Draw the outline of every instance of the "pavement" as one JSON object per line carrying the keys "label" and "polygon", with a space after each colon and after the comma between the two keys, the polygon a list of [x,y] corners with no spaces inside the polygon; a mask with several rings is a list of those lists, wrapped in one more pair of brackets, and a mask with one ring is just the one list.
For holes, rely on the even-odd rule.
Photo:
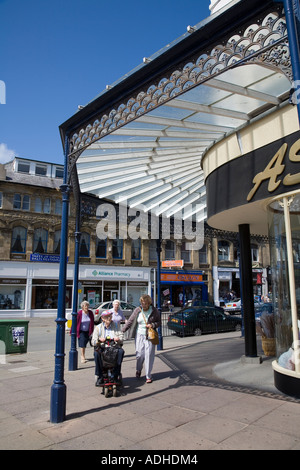
{"label": "pavement", "polygon": [[[66,333],[66,352],[64,377],[67,389],[66,419],[61,423],[50,423],[50,391],[54,377],[54,349],[32,350],[29,344],[27,353],[6,355],[0,363],[0,450],[103,450],[99,455],[100,463],[109,463],[100,460],[106,458],[120,459],[110,463],[121,463],[133,466],[133,461],[120,461],[122,455],[140,456],[138,464],[149,455],[166,451],[179,454],[182,449],[196,459],[200,450],[300,450],[300,400],[282,394],[273,385],[272,359],[264,357],[261,364],[244,364],[239,353],[243,340],[238,332],[181,338],[175,336],[165,337],[162,351],[157,351],[153,371],[153,383],[146,384],[144,375],[138,380],[135,376],[135,350],[133,340],[124,342],[125,355],[122,367],[123,385],[120,396],[105,398],[100,389],[94,386],[94,371],[93,348],[87,347],[87,363],[78,365],[77,371],[68,371],[68,361],[70,338]],[[192,375],[176,359],[203,349],[212,357],[219,344],[224,352],[224,359],[201,369],[201,375]],[[54,319],[29,319],[29,338],[43,326],[45,333],[56,329]],[[226,348],[237,351],[236,357],[228,359]],[[201,353],[198,358],[192,357],[201,364]]]}

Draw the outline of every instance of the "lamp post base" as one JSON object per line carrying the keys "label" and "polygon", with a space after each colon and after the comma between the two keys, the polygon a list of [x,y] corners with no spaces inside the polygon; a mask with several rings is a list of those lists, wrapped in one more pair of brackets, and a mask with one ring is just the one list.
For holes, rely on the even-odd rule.
{"label": "lamp post base", "polygon": [[66,384],[53,384],[51,388],[50,414],[50,423],[59,423],[64,421],[66,416]]}
{"label": "lamp post base", "polygon": [[73,371],[77,370],[78,366],[78,351],[76,350],[70,350],[69,353],[69,371]]}

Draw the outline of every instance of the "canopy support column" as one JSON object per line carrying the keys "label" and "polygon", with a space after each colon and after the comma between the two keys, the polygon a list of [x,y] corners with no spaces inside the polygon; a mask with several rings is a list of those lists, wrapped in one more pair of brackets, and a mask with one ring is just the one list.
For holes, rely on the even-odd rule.
{"label": "canopy support column", "polygon": [[[157,309],[159,310],[160,318],[161,320],[161,268],[160,270],[161,264],[161,233],[161,221],[159,221],[159,237],[156,242],[157,246],[156,245],[157,259]],[[157,350],[163,350],[163,344],[162,327],[159,327],[158,330],[159,339],[159,343],[157,346]]]}
{"label": "canopy support column", "polygon": [[240,255],[241,267],[241,280],[243,307],[243,314],[245,338],[245,357],[257,357],[256,330],[255,323],[254,300],[252,278],[252,265],[251,254],[250,233],[249,224],[241,224],[239,227]]}

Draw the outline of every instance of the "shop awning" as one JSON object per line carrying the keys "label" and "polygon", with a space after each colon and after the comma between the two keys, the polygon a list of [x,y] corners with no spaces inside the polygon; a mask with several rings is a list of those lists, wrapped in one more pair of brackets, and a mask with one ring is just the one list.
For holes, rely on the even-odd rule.
{"label": "shop awning", "polygon": [[[217,142],[267,113],[276,109],[288,100],[291,86],[291,75],[286,28],[281,6],[270,2],[246,1],[232,1],[229,9],[224,9],[193,27],[181,37],[152,56],[144,60],[142,64],[103,92],[60,127],[63,142],[69,135],[69,171],[77,171],[79,192],[88,193],[138,210],[151,211],[156,215],[175,216],[184,219],[192,215],[197,222],[206,218],[206,192],[201,160],[206,151]],[[244,18],[242,26],[240,18]]]}

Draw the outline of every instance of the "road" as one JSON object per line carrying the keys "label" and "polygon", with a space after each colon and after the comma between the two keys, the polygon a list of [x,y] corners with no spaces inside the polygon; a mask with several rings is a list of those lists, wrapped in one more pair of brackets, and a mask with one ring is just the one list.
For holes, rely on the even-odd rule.
{"label": "road", "polygon": [[[213,370],[215,365],[223,362],[227,362],[239,359],[244,353],[245,346],[243,337],[236,337],[238,338],[224,339],[220,339],[213,341],[204,341],[175,350],[164,352],[164,356],[169,363],[181,370],[184,370],[187,375],[192,381],[202,377],[213,379],[217,378],[213,375]],[[202,335],[202,339],[206,338]]]}

